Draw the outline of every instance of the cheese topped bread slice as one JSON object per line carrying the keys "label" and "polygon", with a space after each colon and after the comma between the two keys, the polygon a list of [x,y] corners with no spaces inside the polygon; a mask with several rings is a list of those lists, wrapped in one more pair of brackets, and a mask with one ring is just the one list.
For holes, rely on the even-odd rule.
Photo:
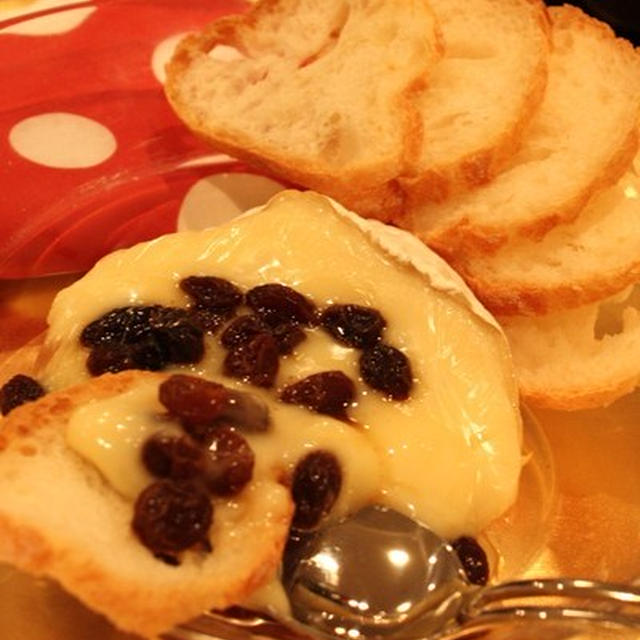
{"label": "cheese topped bread slice", "polygon": [[440,201],[488,182],[502,169],[519,145],[527,124],[539,106],[546,86],[550,27],[544,3],[534,0],[429,0],[443,35],[445,54],[433,69],[426,88],[417,95],[416,102],[423,125],[423,138],[419,155],[400,182],[407,195],[408,206],[413,206],[423,202]]}
{"label": "cheese topped bread slice", "polygon": [[48,395],[38,401],[18,407],[2,420],[0,436],[0,487],[3,497],[0,507],[0,559],[28,572],[52,577],[91,608],[107,615],[118,627],[150,638],[211,608],[223,608],[242,601],[271,577],[279,562],[288,533],[293,507],[289,491],[274,478],[259,474],[238,497],[215,500],[213,524],[209,536],[212,552],[186,554],[178,568],[157,559],[142,545],[132,530],[133,501],[112,488],[96,466],[68,445],[67,432],[77,412],[106,403],[116,403],[132,394],[138,394],[138,412],[149,414],[149,421],[163,409],[156,399],[158,386],[168,375],[141,371],[129,371],[114,375],[106,375]]}
{"label": "cheese topped bread slice", "polygon": [[[243,15],[222,18],[181,42],[167,68],[166,94],[173,108],[189,128],[221,150],[265,168],[286,179],[334,196],[348,206],[355,202],[387,219],[401,205],[395,181],[421,141],[421,122],[411,99],[441,54],[440,33],[427,1],[345,0],[330,2],[315,0],[264,0]],[[222,46],[227,53],[222,60],[216,53]]]}
{"label": "cheese topped bread slice", "polygon": [[453,257],[460,253],[493,252],[515,236],[540,238],[557,223],[574,219],[596,191],[617,181],[629,165],[637,149],[637,127],[640,104],[640,57],[629,42],[616,38],[607,26],[587,16],[577,8],[566,5],[549,9],[552,22],[552,49],[549,59],[548,83],[542,103],[530,124],[519,151],[511,159],[507,167],[489,184],[438,204],[416,203],[398,223],[411,230],[444,256]]}

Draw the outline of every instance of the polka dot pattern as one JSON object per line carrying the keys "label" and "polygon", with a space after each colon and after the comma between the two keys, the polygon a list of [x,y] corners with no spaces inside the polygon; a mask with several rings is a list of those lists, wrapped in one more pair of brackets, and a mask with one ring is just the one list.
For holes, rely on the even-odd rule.
{"label": "polka dot pattern", "polygon": [[[0,191],[0,278],[19,278],[88,270],[105,253],[182,228],[200,228],[228,220],[246,208],[259,204],[282,187],[277,182],[256,174],[230,156],[216,154],[186,129],[172,112],[163,94],[164,68],[180,38],[222,15],[244,11],[250,5],[243,0],[191,0],[187,3],[126,1],[81,3],[69,0],[3,0],[0,4],[0,85],[3,89],[0,116],[0,184],[10,186]],[[238,52],[226,46],[212,54],[231,60]],[[202,217],[198,209],[205,208],[216,215]]]}

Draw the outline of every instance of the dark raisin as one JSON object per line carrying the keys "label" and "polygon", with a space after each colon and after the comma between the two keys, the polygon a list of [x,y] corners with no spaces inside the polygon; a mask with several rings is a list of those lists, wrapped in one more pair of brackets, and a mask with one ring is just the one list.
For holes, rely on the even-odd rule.
{"label": "dark raisin", "polygon": [[154,306],[126,307],[115,309],[85,327],[81,335],[81,344],[93,348],[86,365],[92,375],[131,369],[160,370],[170,363],[182,364],[198,362],[204,354],[204,333],[187,310],[156,305]]}
{"label": "dark raisin", "polygon": [[171,376],[159,385],[159,400],[171,414],[181,420],[186,425],[212,425],[220,416],[224,410],[229,397],[229,391],[223,385],[194,376],[182,374],[176,374]]}
{"label": "dark raisin", "polygon": [[412,385],[412,374],[409,360],[401,351],[391,346],[379,342],[374,346],[363,351],[359,362],[362,379],[372,388],[382,392],[392,399],[397,400],[403,400],[408,398]]}
{"label": "dark raisin", "polygon": [[23,374],[17,374],[5,383],[0,389],[0,410],[2,415],[6,415],[15,408],[23,404],[36,400],[45,394],[44,388],[34,379]]}
{"label": "dark raisin", "polygon": [[270,425],[270,418],[269,409],[266,403],[252,394],[233,390],[229,390],[229,398],[218,421],[220,423],[238,427],[242,431],[254,432],[267,430]]}
{"label": "dark raisin", "polygon": [[194,325],[200,328],[204,331],[210,334],[214,334],[224,323],[228,317],[205,309],[190,309],[190,316]]}
{"label": "dark raisin", "polygon": [[273,327],[271,333],[275,339],[278,345],[278,350],[281,355],[286,355],[291,353],[296,346],[306,339],[306,333],[300,326],[290,323],[284,323]]}
{"label": "dark raisin", "polygon": [[220,337],[221,344],[227,349],[231,349],[246,344],[259,334],[271,333],[266,325],[257,315],[242,315],[231,322],[224,330]]}
{"label": "dark raisin", "polygon": [[195,479],[203,475],[205,463],[204,452],[196,443],[187,436],[173,435],[160,433],[154,435],[146,440],[142,448],[142,461],[149,472],[159,478],[170,478],[176,480],[184,480]]}
{"label": "dark raisin", "polygon": [[329,513],[339,494],[342,482],[342,472],[339,462],[332,453],[322,450],[318,450],[310,453],[297,463],[293,474],[291,491],[293,500],[295,504],[295,510],[292,522],[293,527],[300,529],[309,529],[317,526],[321,519]]}
{"label": "dark raisin", "polygon": [[279,366],[279,356],[277,343],[270,334],[258,334],[247,343],[236,347],[228,352],[224,360],[223,369],[225,374],[235,378],[241,379],[257,386],[266,387],[271,387],[275,380]]}
{"label": "dark raisin", "polygon": [[259,317],[255,315],[243,315],[231,322],[221,335],[221,343],[225,348],[230,349],[247,343],[253,338],[258,335],[267,333],[273,336],[276,341],[279,353],[283,355],[291,353],[296,346],[305,339],[306,335],[303,329],[296,324],[284,323],[271,327]]}
{"label": "dark raisin", "polygon": [[195,325],[193,319],[187,310],[167,307],[158,307],[150,315],[150,328],[154,337],[164,352],[167,362],[178,364],[194,363],[200,361],[204,353],[203,331],[200,327]]}
{"label": "dark raisin", "polygon": [[341,305],[336,304],[330,306],[321,314],[320,321],[323,327],[338,341],[348,346],[358,348],[372,347],[380,340],[382,332],[386,326],[386,322],[381,314],[373,308],[352,304]]}
{"label": "dark raisin", "polygon": [[284,402],[305,407],[315,412],[330,415],[342,419],[346,418],[346,409],[352,403],[355,393],[355,386],[350,378],[340,371],[329,371],[311,375],[285,388],[279,397]]}
{"label": "dark raisin", "polygon": [[105,344],[95,347],[91,350],[86,363],[88,371],[95,377],[104,373],[116,373],[120,371],[131,369],[138,369],[155,371],[163,369],[167,363],[163,349],[158,344],[152,335],[146,335],[138,344]]}
{"label": "dark raisin", "polygon": [[315,305],[307,298],[293,289],[284,285],[274,283],[262,285],[253,288],[247,293],[246,300],[249,307],[256,313],[272,328],[282,324],[290,323],[306,325],[310,325],[315,322],[316,310]]}
{"label": "dark raisin", "polygon": [[136,368],[132,350],[129,345],[114,345],[110,346],[100,346],[92,349],[87,359],[86,365],[89,372],[92,376],[98,376],[104,373],[116,373],[120,371]]}
{"label": "dark raisin", "polygon": [[212,440],[208,448],[209,458],[207,463],[205,480],[208,488],[213,493],[226,496],[238,493],[252,478],[255,459],[253,451],[244,437],[230,427],[220,427],[214,431]]}
{"label": "dark raisin", "polygon": [[231,424],[248,431],[265,431],[270,423],[268,407],[264,402],[248,393],[232,390],[217,383],[193,376],[181,374],[175,374],[163,382],[159,388],[159,399],[172,415],[180,419],[187,432],[199,442],[208,442],[213,430],[220,424]]}
{"label": "dark raisin", "polygon": [[198,484],[187,482],[177,482],[165,479],[152,483],[137,498],[134,509],[133,530],[145,546],[158,556],[171,556],[198,543],[204,544],[207,549],[207,538],[213,515],[213,506],[205,489]]}
{"label": "dark raisin", "polygon": [[156,307],[150,306],[128,306],[114,309],[87,325],[83,330],[80,337],[81,344],[88,347],[98,346],[104,344],[118,343],[131,344],[137,342],[143,336],[150,332],[150,316]]}
{"label": "dark raisin", "polygon": [[196,308],[210,311],[223,316],[227,316],[243,303],[243,295],[240,289],[227,280],[212,276],[192,276],[182,279],[179,286],[193,299]]}
{"label": "dark raisin", "polygon": [[483,585],[487,583],[489,576],[489,564],[486,554],[480,545],[474,538],[466,536],[462,536],[452,542],[451,545],[457,554],[468,579],[472,584]]}

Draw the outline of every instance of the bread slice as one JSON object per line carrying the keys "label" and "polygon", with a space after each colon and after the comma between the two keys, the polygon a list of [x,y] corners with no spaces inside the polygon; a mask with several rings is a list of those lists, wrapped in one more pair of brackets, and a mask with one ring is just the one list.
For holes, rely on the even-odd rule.
{"label": "bread slice", "polygon": [[[348,206],[357,203],[360,210],[386,220],[402,203],[395,179],[403,172],[406,162],[414,157],[421,139],[421,123],[411,99],[441,54],[441,41],[435,18],[425,0],[390,2],[386,0],[342,0],[331,2],[316,0],[263,0],[246,14],[222,18],[181,42],[167,68],[166,94],[174,110],[186,125],[216,148],[267,169],[281,177],[334,196]],[[219,46],[231,47],[236,55],[220,60],[215,55]]]}
{"label": "bread slice", "polygon": [[92,609],[104,613],[120,628],[150,638],[211,608],[223,608],[240,602],[274,573],[287,535],[292,509],[289,491],[275,482],[255,480],[232,501],[216,501],[214,521],[210,534],[213,550],[210,554],[187,553],[179,566],[171,566],[155,558],[137,539],[130,528],[134,505],[114,491],[94,467],[65,445],[65,427],[76,407],[124,393],[139,384],[165,380],[165,374],[131,371],[114,375],[108,374],[64,391],[52,393],[35,402],[14,409],[1,423],[0,442],[0,560],[32,573],[52,577]]}
{"label": "bread slice", "polygon": [[442,201],[454,194],[484,184],[493,178],[517,149],[526,125],[539,106],[546,84],[550,26],[544,2],[536,0],[429,0],[442,31],[446,54],[435,67],[425,90],[418,95],[417,104],[424,127],[424,137],[419,158],[410,169],[411,174],[399,181],[408,195],[409,206],[428,201]]}
{"label": "bread slice", "polygon": [[640,155],[617,184],[594,195],[587,206],[573,223],[557,225],[539,242],[522,238],[513,239],[492,256],[456,256],[451,262],[487,307],[495,313],[505,315],[533,315],[584,305],[618,293],[640,278]]}
{"label": "bread slice", "polygon": [[592,304],[535,317],[509,316],[499,318],[510,342],[522,395],[531,405],[562,410],[572,410],[606,406],[636,388],[640,383],[640,283],[619,294]]}
{"label": "bread slice", "polygon": [[572,6],[551,7],[553,48],[549,61],[549,77],[544,99],[530,126],[521,148],[512,158],[508,167],[490,184],[440,204],[424,204],[413,208],[397,223],[413,231],[443,255],[454,258],[458,253],[493,252],[514,236],[540,238],[556,224],[574,219],[596,191],[617,181],[631,162],[637,148],[637,126],[640,103],[640,56],[628,42],[616,38],[608,27]]}

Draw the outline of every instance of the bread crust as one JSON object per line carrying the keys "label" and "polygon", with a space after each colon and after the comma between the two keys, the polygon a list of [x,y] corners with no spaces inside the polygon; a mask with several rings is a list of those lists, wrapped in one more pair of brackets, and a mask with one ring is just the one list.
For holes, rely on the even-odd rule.
{"label": "bread crust", "polygon": [[469,256],[476,254],[494,254],[512,239],[520,237],[536,241],[542,239],[547,233],[560,224],[572,223],[576,219],[595,193],[615,183],[628,168],[639,147],[638,130],[634,128],[628,132],[623,143],[602,167],[601,172],[568,199],[557,206],[546,210],[532,220],[516,224],[511,222],[492,224],[479,224],[467,215],[462,216],[449,225],[445,225],[426,233],[417,232],[417,236],[446,259],[454,261],[461,254]]}
{"label": "bread crust", "polygon": [[543,409],[548,409],[560,411],[577,411],[608,407],[621,398],[633,392],[640,384],[640,375],[623,380],[616,380],[598,389],[587,389],[577,386],[549,391],[523,381],[521,388],[522,396],[530,406]]}
{"label": "bread crust", "polygon": [[586,273],[583,280],[572,280],[556,285],[551,288],[542,283],[538,284],[525,284],[515,285],[511,282],[493,281],[477,278],[471,270],[467,270],[464,266],[454,265],[464,278],[480,301],[494,314],[505,316],[517,315],[528,316],[542,315],[556,311],[569,309],[596,302],[620,292],[640,279],[640,255],[634,263],[614,270],[599,272],[596,276]]}
{"label": "bread crust", "polygon": [[[236,523],[245,534],[252,518],[261,523],[260,534],[249,544],[233,535],[230,526],[214,521],[212,536],[214,551],[204,557],[186,557],[179,567],[170,566],[156,559],[139,542],[130,529],[132,504],[114,492],[93,468],[73,452],[64,446],[64,427],[75,409],[84,404],[124,393],[142,382],[162,382],[168,374],[134,371],[127,371],[117,374],[107,374],[66,390],[49,394],[37,401],[16,408],[0,424],[0,486],[5,496],[14,491],[22,492],[22,501],[40,505],[39,513],[25,513],[22,508],[7,500],[0,505],[0,559],[30,573],[52,577],[91,608],[106,615],[120,628],[151,638],[211,608],[221,609],[240,602],[272,576],[279,562],[292,514],[292,503],[287,490],[281,486],[282,495],[269,503],[270,511],[263,513],[265,506],[257,503],[261,492],[245,489],[237,500],[242,516]],[[77,503],[65,531],[50,526],[61,519],[50,510],[68,508],[74,496],[69,494],[54,503],[37,499],[40,489],[20,480],[20,469],[27,473],[45,457],[63,455],[65,462],[55,480],[61,492],[71,490],[66,484],[87,474],[89,488],[79,496],[95,495],[93,504]],[[87,516],[87,510],[99,512],[97,519]],[[74,522],[84,516],[90,524]],[[118,530],[119,539],[108,536]],[[50,484],[53,478],[44,478]]]}

